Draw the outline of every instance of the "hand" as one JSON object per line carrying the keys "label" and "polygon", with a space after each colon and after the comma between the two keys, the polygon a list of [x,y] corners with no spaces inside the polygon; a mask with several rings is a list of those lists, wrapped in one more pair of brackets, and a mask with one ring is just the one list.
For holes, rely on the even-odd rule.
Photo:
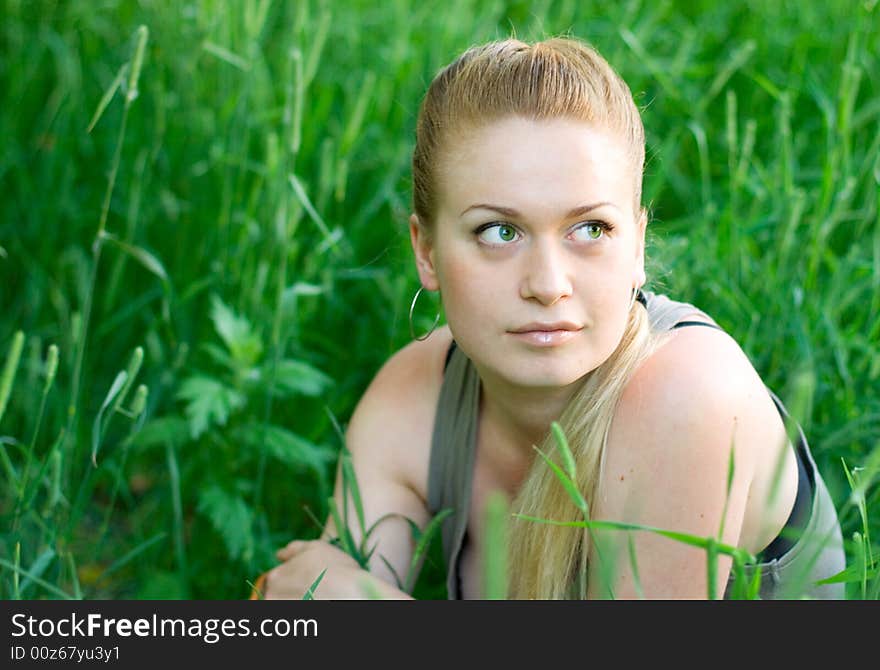
{"label": "hand", "polygon": [[352,557],[337,547],[323,540],[294,540],[276,552],[276,556],[282,563],[267,573],[264,585],[264,595],[266,599],[302,599],[307,591],[326,567],[326,572],[313,593],[313,598],[334,600],[343,599],[363,599],[368,597],[361,585],[365,577],[370,576]]}

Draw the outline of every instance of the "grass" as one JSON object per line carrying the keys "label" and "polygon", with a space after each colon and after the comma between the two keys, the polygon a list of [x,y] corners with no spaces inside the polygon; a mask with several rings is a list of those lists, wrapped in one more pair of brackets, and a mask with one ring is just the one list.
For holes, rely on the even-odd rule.
{"label": "grass", "polygon": [[[417,106],[432,75],[467,45],[515,33],[526,38],[569,32],[593,42],[630,84],[643,111],[649,143],[644,195],[652,210],[648,251],[651,288],[700,305],[739,341],[761,375],[800,421],[839,510],[853,575],[849,597],[877,597],[877,467],[880,451],[880,224],[880,12],[875,1],[812,3],[543,2],[359,3],[274,1],[145,3],[105,0],[99,4],[3,1],[0,131],[5,140],[0,162],[0,349],[5,357],[0,387],[0,596],[31,598],[242,598],[249,593],[247,581],[272,564],[273,550],[293,537],[316,537],[315,518],[325,519],[342,426],[381,362],[410,339],[407,316],[417,281],[407,235],[409,161]],[[416,312],[416,332],[427,331],[435,314]]]}

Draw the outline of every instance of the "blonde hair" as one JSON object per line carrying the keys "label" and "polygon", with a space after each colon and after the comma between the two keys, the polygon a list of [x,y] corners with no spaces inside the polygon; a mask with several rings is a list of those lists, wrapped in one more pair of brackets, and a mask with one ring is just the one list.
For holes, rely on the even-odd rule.
{"label": "blonde hair", "polygon": [[[645,137],[640,115],[627,85],[592,47],[574,38],[555,38],[530,45],[514,38],[470,48],[438,74],[429,87],[419,113],[413,159],[413,209],[428,234],[432,232],[437,209],[439,173],[445,147],[464,132],[513,115],[536,120],[559,118],[578,119],[614,133],[624,140],[633,166],[637,212],[640,206]],[[608,433],[620,396],[634,371],[648,357],[660,340],[650,331],[646,309],[636,303],[630,311],[625,333],[611,357],[590,373],[558,419],[576,460],[577,486],[591,509],[599,481]],[[572,586],[586,569],[590,548],[586,531],[516,519],[510,529],[509,598],[561,599],[572,596]],[[512,511],[546,519],[572,521],[583,518],[550,468],[537,457],[512,503]],[[558,449],[549,430],[539,448],[548,456]]]}

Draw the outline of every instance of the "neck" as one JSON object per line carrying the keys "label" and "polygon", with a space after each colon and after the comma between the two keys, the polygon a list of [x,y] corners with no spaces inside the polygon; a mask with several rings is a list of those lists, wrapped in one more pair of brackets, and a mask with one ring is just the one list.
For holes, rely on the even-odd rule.
{"label": "neck", "polygon": [[531,461],[536,454],[533,446],[539,447],[552,422],[557,421],[570,400],[582,385],[583,379],[565,387],[530,387],[512,386],[504,381],[478,368],[482,385],[480,412],[495,437],[510,449],[511,455]]}

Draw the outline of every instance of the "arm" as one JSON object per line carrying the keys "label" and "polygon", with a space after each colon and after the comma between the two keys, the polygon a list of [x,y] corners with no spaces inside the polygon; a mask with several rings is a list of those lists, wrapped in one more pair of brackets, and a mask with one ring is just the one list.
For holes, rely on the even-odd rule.
{"label": "arm", "polygon": [[[736,343],[728,335],[707,329],[692,328],[679,331],[636,372],[623,394],[613,420],[606,449],[606,460],[593,510],[593,518],[627,522],[717,539],[724,515],[723,544],[738,546],[756,463],[755,454],[776,438],[772,413],[768,421],[766,388]],[[603,568],[617,598],[707,598],[707,551],[649,532],[597,531],[604,565],[601,569],[595,547],[591,547],[589,597],[609,597],[602,583]],[[719,554],[715,584],[717,598],[723,595],[732,559]],[[732,443],[735,470],[728,497],[727,478]],[[637,572],[632,568],[626,536],[630,535],[635,549]]]}
{"label": "arm", "polygon": [[[320,540],[309,542],[295,541],[277,553],[283,563],[268,574],[267,597],[300,597],[325,566],[328,570],[315,593],[316,597],[345,598],[369,597],[377,594],[384,598],[411,598],[398,585],[394,573],[405,581],[414,550],[411,529],[404,516],[424,528],[430,517],[412,474],[426,471],[436,394],[432,395],[432,385],[441,383],[434,359],[442,342],[414,342],[395,354],[376,375],[355,409],[346,431],[346,442],[360,493],[367,529],[376,524],[367,541],[367,549],[375,547],[366,572],[344,552],[328,543],[339,534],[332,517],[328,517]],[[350,493],[347,511],[348,526],[356,545],[360,545],[363,535]],[[345,518],[341,463],[337,471],[334,499],[341,516]],[[360,584],[366,581],[369,585],[365,591]]]}

